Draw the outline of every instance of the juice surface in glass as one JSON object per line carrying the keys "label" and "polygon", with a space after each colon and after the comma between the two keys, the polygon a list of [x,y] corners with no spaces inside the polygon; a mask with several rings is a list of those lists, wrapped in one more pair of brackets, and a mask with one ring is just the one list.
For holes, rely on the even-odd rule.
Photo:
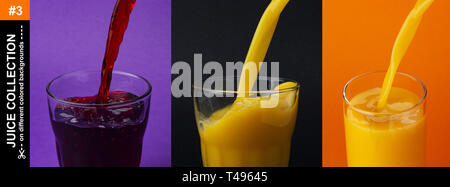
{"label": "juice surface in glass", "polygon": [[426,119],[424,104],[418,94],[404,88],[393,86],[385,107],[382,111],[377,111],[377,103],[381,92],[381,88],[372,88],[361,92],[355,93],[353,97],[347,98],[350,103],[344,103],[344,109],[345,131],[347,154],[347,162],[349,167],[416,167],[425,166],[425,153],[426,131],[425,119]]}
{"label": "juice surface in glass", "polygon": [[289,161],[291,140],[297,116],[298,100],[298,88],[297,84],[289,83],[295,86],[289,91],[283,93],[279,93],[279,102],[275,107],[269,108],[262,107],[262,102],[266,102],[270,99],[266,97],[238,97],[234,103],[227,106],[214,112],[207,118],[196,112],[198,128],[201,140],[201,145],[203,165],[207,167],[284,167],[288,166]]}

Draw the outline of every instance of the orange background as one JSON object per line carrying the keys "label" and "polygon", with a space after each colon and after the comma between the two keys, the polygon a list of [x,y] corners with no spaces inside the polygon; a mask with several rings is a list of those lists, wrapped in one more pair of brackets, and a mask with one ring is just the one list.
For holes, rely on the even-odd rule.
{"label": "orange background", "polygon": [[[400,29],[409,12],[415,5],[416,0],[323,0],[323,166],[346,166],[345,140],[344,133],[342,90],[346,82],[353,77],[361,73],[377,70],[387,70],[393,44]],[[450,166],[450,0],[435,0],[433,4],[425,14],[414,39],[401,64],[399,70],[416,76],[424,82],[428,89],[427,104],[427,166]]]}
{"label": "orange background", "polygon": [[[30,0],[0,0],[0,20],[29,20],[30,18]],[[9,15],[9,9],[12,5],[17,6],[22,6],[22,10],[23,12],[20,16],[16,15],[12,16]],[[18,10],[17,8],[16,11]]]}

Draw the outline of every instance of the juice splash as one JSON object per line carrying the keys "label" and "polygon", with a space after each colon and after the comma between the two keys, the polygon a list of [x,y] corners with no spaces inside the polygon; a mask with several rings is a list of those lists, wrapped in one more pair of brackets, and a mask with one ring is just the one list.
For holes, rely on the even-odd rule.
{"label": "juice splash", "polygon": [[378,112],[376,104],[382,88],[373,88],[360,93],[353,97],[350,102],[352,106],[348,107],[344,112],[346,141],[347,157],[348,167],[414,167],[425,166],[425,148],[426,136],[425,115],[424,108],[422,104],[415,106],[421,99],[418,95],[406,89],[397,87],[392,87],[390,96],[387,101],[386,106]]}
{"label": "juice splash", "polygon": [[100,104],[106,103],[107,97],[109,93],[109,89],[111,81],[113,68],[119,52],[120,44],[121,44],[128,25],[130,15],[134,7],[136,0],[117,0],[111,19],[108,35],[107,43],[102,66],[101,77],[101,82],[99,90],[97,96],[98,96],[96,102]]}
{"label": "juice splash", "polygon": [[397,69],[414,36],[419,25],[426,10],[430,7],[434,0],[418,0],[414,8],[412,9],[404,23],[396,39],[392,52],[390,65],[385,77],[382,88],[379,100],[378,99],[377,110],[381,111],[385,106],[389,96],[392,86]]}
{"label": "juice splash", "polygon": [[298,84],[293,82],[286,82],[277,86],[272,92],[271,96],[277,96],[276,103],[270,108],[261,107],[262,102],[274,102],[267,97],[250,96],[250,91],[257,79],[258,73],[261,63],[264,59],[277,24],[280,15],[289,0],[272,0],[263,15],[258,25],[248,52],[240,79],[237,95],[237,99],[230,105],[215,112],[207,118],[196,112],[196,116],[201,142],[203,165],[208,167],[217,166],[239,167],[242,166],[254,167],[267,166],[288,166],[290,151],[291,139],[297,116],[298,100]]}

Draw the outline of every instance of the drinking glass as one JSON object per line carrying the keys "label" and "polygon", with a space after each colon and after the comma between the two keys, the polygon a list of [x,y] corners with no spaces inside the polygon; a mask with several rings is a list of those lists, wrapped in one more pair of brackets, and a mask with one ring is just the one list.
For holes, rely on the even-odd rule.
{"label": "drinking glass", "polygon": [[113,71],[109,98],[112,102],[105,104],[96,104],[95,99],[100,83],[100,71],[78,71],[61,75],[52,80],[47,86],[48,100],[48,105],[52,127],[55,137],[59,165],[63,167],[138,167],[140,163],[144,133],[147,125],[152,87],[146,79],[140,76],[128,73],[117,71]]}
{"label": "drinking glass", "polygon": [[[235,77],[215,78],[209,78],[203,85],[197,81],[193,86],[194,100],[194,107],[197,125],[201,141],[201,148],[203,164],[206,167],[261,167],[265,166],[274,167],[284,167],[288,166],[290,154],[291,140],[296,122],[298,105],[299,85],[296,81],[285,79],[259,76],[254,87],[256,91],[238,91],[237,86],[239,82],[239,78]],[[292,83],[279,89],[273,89],[277,86],[288,82]]]}
{"label": "drinking glass", "polygon": [[347,158],[348,166],[391,167],[414,166],[425,166],[426,122],[426,112],[425,108],[427,91],[423,83],[417,78],[409,74],[397,72],[392,88],[406,90],[402,92],[411,94],[396,95],[391,91],[390,97],[409,97],[412,95],[419,100],[414,103],[395,103],[399,105],[409,104],[408,107],[395,112],[383,111],[379,112],[375,111],[369,111],[356,106],[354,98],[360,102],[361,93],[366,92],[371,89],[377,88],[381,90],[380,86],[382,85],[386,71],[376,71],[359,75],[351,79],[346,85],[343,91],[346,146]]}

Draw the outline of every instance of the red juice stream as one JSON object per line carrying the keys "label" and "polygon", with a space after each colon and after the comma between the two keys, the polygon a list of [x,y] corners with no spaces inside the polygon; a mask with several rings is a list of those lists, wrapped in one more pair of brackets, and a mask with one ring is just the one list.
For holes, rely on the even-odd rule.
{"label": "red juice stream", "polygon": [[106,100],[109,93],[109,89],[111,81],[113,68],[118,55],[119,49],[121,44],[128,25],[130,15],[134,7],[136,0],[117,0],[111,19],[108,35],[106,48],[102,66],[101,75],[101,82],[96,101],[97,103],[102,104],[106,103]]}

